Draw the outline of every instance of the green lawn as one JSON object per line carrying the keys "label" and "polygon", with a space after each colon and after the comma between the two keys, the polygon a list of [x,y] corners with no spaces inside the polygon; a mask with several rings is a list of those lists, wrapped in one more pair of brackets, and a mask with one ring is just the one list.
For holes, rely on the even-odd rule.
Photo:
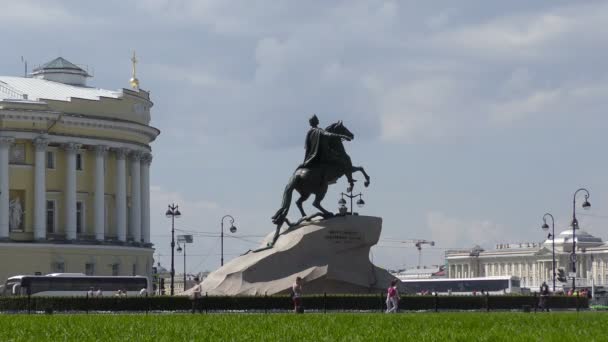
{"label": "green lawn", "polygon": [[608,313],[588,312],[506,313],[410,313],[390,315],[382,314],[351,314],[347,313],[329,314],[216,314],[118,315],[84,314],[72,315],[63,314],[47,315],[0,315],[0,341],[209,341],[391,341],[500,341],[608,341]]}

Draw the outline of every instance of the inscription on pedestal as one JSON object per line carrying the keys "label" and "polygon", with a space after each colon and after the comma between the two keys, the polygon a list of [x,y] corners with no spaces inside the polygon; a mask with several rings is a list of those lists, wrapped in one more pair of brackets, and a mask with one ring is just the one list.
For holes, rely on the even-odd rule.
{"label": "inscription on pedestal", "polygon": [[352,231],[335,230],[331,230],[325,235],[325,239],[329,240],[335,243],[353,243],[361,241],[362,239],[360,232]]}

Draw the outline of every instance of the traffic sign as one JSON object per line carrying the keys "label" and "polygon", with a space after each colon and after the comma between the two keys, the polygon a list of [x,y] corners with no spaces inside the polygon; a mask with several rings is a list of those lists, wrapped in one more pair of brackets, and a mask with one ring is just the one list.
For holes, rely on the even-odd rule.
{"label": "traffic sign", "polygon": [[576,272],[569,272],[568,276],[571,278],[575,278],[576,276]]}
{"label": "traffic sign", "polygon": [[576,254],[570,254],[570,261],[574,263],[577,261],[577,257]]}

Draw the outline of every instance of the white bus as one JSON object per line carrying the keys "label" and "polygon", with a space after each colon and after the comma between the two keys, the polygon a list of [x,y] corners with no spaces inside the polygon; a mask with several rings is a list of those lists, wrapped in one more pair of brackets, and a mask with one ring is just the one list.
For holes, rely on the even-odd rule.
{"label": "white bus", "polygon": [[45,276],[23,275],[10,277],[6,282],[2,292],[2,296],[18,296],[22,295],[41,296],[86,296],[89,290],[96,292],[100,288],[104,296],[111,296],[119,291],[117,290],[126,291],[126,295],[131,296],[139,295],[142,289],[148,289],[148,278],[143,276],[87,276],[83,274],[50,274]]}
{"label": "white bus", "polygon": [[519,277],[513,276],[496,276],[494,277],[462,278],[440,278],[418,279],[401,279],[402,286],[406,293],[413,293],[436,292],[439,294],[470,295],[474,292],[481,295],[481,292],[493,294],[520,294],[521,292]]}

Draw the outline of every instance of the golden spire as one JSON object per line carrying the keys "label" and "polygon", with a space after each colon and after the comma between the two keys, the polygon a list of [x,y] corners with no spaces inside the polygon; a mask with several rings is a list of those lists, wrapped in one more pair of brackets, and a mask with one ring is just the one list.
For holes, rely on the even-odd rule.
{"label": "golden spire", "polygon": [[135,51],[133,51],[133,54],[131,59],[132,65],[132,77],[130,80],[131,87],[134,89],[139,90],[139,81],[136,76],[136,63],[138,62]]}

